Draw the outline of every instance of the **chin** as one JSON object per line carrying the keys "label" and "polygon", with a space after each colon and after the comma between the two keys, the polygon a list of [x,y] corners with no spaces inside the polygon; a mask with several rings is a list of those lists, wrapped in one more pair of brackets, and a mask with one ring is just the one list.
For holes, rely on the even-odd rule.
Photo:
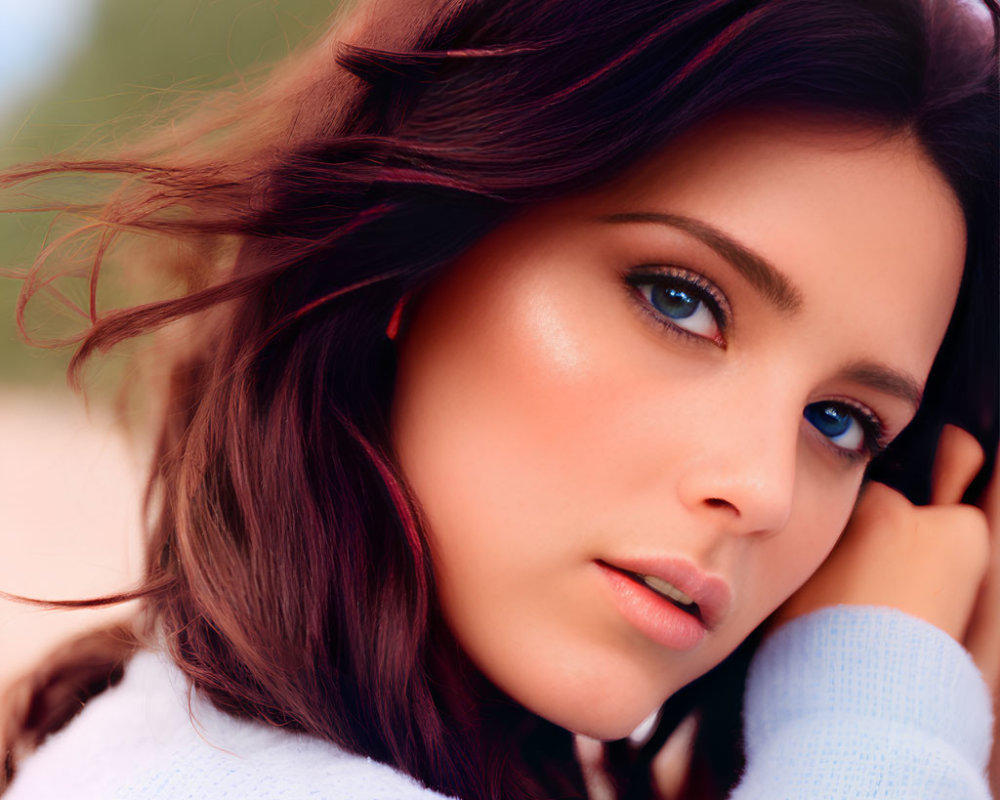
{"label": "chin", "polygon": [[601,704],[582,702],[564,715],[553,716],[543,715],[552,722],[576,734],[603,741],[613,741],[628,737],[658,711],[662,702],[631,713],[624,713],[621,707],[616,708],[613,702]]}
{"label": "chin", "polygon": [[573,733],[604,741],[610,741],[628,737],[653,714],[657,712],[662,705],[684,682],[669,685],[661,672],[617,668],[610,670],[577,671],[557,670],[546,673],[535,672],[512,685],[497,682],[501,689],[529,711]]}

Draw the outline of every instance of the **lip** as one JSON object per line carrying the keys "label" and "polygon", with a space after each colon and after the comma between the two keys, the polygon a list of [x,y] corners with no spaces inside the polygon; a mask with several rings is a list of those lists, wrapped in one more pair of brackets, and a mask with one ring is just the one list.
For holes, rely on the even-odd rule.
{"label": "lip", "polygon": [[[671,584],[692,598],[699,608],[702,626],[709,631],[717,627],[726,615],[732,602],[732,592],[727,582],[720,577],[704,572],[688,559],[676,557],[653,557],[649,558],[617,558],[613,561],[604,559],[594,562],[605,571],[613,572],[624,577],[623,573],[633,573],[655,577]],[[696,619],[691,615],[677,609],[680,614]],[[636,584],[637,588],[656,594]],[[661,601],[666,605],[673,606],[666,601]]]}

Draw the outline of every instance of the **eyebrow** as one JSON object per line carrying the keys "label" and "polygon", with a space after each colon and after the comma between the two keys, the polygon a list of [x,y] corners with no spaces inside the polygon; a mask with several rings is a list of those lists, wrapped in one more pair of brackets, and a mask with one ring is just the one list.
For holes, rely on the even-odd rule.
{"label": "eyebrow", "polygon": [[663,225],[681,230],[693,236],[713,250],[733,266],[767,301],[780,310],[790,313],[797,311],[802,306],[802,295],[787,277],[764,258],[717,229],[702,221],[675,214],[644,212],[625,212],[600,217],[601,221],[615,224],[632,223],[650,223]]}
{"label": "eyebrow", "polygon": [[841,377],[873,388],[878,391],[898,397],[910,403],[915,407],[919,406],[922,399],[923,391],[920,384],[910,375],[879,363],[867,361],[858,361],[848,365],[840,371]]}

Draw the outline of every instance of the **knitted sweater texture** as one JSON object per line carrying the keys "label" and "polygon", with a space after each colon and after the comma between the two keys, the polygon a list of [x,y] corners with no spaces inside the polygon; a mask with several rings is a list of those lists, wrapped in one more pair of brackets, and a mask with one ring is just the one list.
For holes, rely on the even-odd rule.
{"label": "knitted sweater texture", "polygon": [[[989,800],[985,771],[992,727],[990,694],[969,656],[956,642],[933,626],[892,609],[840,607],[819,611],[789,623],[768,638],[755,657],[748,680],[745,708],[747,769],[730,800]],[[144,652],[132,659],[123,682],[91,701],[66,729],[51,737],[22,767],[4,800],[340,800],[430,800],[443,798],[393,769],[311,737],[228,716],[188,689],[183,676],[158,653]]]}

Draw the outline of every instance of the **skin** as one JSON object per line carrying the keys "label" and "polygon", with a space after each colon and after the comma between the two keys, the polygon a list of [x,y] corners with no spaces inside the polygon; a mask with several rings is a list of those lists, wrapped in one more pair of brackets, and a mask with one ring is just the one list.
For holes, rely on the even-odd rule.
{"label": "skin", "polygon": [[[845,451],[802,415],[809,404],[833,401],[864,409],[880,418],[885,440],[896,436],[916,410],[898,376],[920,390],[953,310],[964,258],[965,236],[961,210],[945,181],[912,137],[774,116],[730,118],[699,128],[598,191],[530,210],[478,243],[414,304],[400,350],[392,428],[401,468],[424,513],[443,613],[459,642],[485,676],[525,707],[573,731],[606,740],[626,735],[671,694],[718,663],[813,574],[833,549],[854,508],[867,456]],[[683,650],[654,641],[624,617],[598,561],[613,563],[636,557],[680,557],[726,582],[732,595],[719,620],[696,646]],[[711,313],[678,320],[665,317],[625,276],[647,264],[677,270],[723,299],[732,317],[717,326]],[[783,276],[784,303],[732,264],[732,251],[705,234],[705,225],[752,251]]]}

